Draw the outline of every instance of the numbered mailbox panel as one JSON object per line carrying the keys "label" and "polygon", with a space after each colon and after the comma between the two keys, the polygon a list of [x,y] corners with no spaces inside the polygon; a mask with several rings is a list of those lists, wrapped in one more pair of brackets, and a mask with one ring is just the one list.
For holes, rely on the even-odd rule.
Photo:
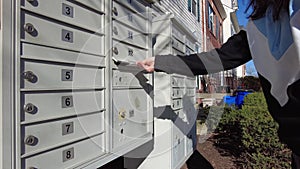
{"label": "numbered mailbox panel", "polygon": [[[148,90],[149,85],[148,83],[150,80],[151,76],[148,74],[143,74],[139,76],[135,76],[134,74],[125,72],[121,72],[117,70],[113,70],[113,87],[118,88],[118,87],[125,88],[145,88],[145,90]],[[140,84],[145,84],[148,86],[143,86]]]}
{"label": "numbered mailbox panel", "polygon": [[184,38],[184,36],[177,28],[173,27],[172,28],[172,35],[178,40],[182,42],[183,42]]}
{"label": "numbered mailbox panel", "polygon": [[32,1],[24,0],[24,8],[27,10],[55,19],[86,29],[92,31],[102,33],[101,31],[103,27],[104,17],[104,16],[87,9],[79,6],[73,3],[71,3],[65,0],[40,0]]}
{"label": "numbered mailbox panel", "polygon": [[193,52],[194,52],[195,44],[193,43],[188,39],[186,39],[186,44],[189,49]]}
{"label": "numbered mailbox panel", "polygon": [[23,107],[21,119],[22,122],[27,123],[40,121],[58,118],[95,112],[104,110],[105,106],[104,105],[104,90],[99,91],[92,91],[72,92],[50,93],[22,93],[21,98]]}
{"label": "numbered mailbox panel", "polygon": [[21,12],[24,18],[21,25],[22,29],[21,36],[22,40],[28,42],[48,46],[71,50],[88,53],[98,55],[104,55],[104,40],[103,36],[98,35],[79,30],[59,24],[60,23],[53,22],[36,17],[28,14],[24,12]]}
{"label": "numbered mailbox panel", "polygon": [[49,169],[68,168],[74,168],[75,166],[94,158],[105,154],[104,146],[105,142],[105,133],[88,139],[83,141],[78,142],[71,145],[67,146],[51,151],[28,158],[23,158],[22,161],[22,165],[27,169],[33,168],[40,169],[45,168]]}
{"label": "numbered mailbox panel", "polygon": [[187,47],[186,48],[186,53],[184,54],[189,55],[195,52],[192,51],[192,50]]}
{"label": "numbered mailbox panel", "polygon": [[116,59],[124,61],[131,62],[135,63],[137,61],[147,59],[145,58],[149,57],[148,55],[148,51],[144,49],[141,49],[136,47],[130,46],[121,42],[117,41],[113,41],[113,45],[112,52],[113,55]]}
{"label": "numbered mailbox panel", "polygon": [[183,109],[179,109],[175,111],[174,111],[177,116],[177,120],[176,118],[175,123],[177,123],[177,121],[184,122],[186,123],[187,122],[187,118],[185,113],[184,113]]}
{"label": "numbered mailbox panel", "polygon": [[144,16],[147,17],[146,14],[142,13],[140,13],[141,15],[133,12],[127,8],[115,2],[113,2],[113,7],[112,14],[113,18],[124,24],[132,27],[144,33],[148,33],[147,29],[149,24],[148,20],[140,16],[142,15],[146,15]]}
{"label": "numbered mailbox panel", "polygon": [[22,43],[22,52],[21,57],[24,58],[39,60],[47,61],[51,61],[63,63],[68,63],[78,65],[86,65],[100,67],[105,67],[105,57],[96,55],[88,54],[79,52],[75,52],[66,50],[59,49],[46,47],[42,46],[25,43]]}
{"label": "numbered mailbox panel", "polygon": [[182,98],[183,96],[183,88],[172,88],[171,91],[171,98]]}
{"label": "numbered mailbox panel", "polygon": [[177,50],[173,50],[172,54],[176,56],[177,55],[182,55],[180,56],[185,55],[183,52]]}
{"label": "numbered mailbox panel", "polygon": [[184,44],[183,44],[179,41],[173,37],[172,40],[172,47],[176,49],[181,52],[185,52],[184,49]]}
{"label": "numbered mailbox panel", "polygon": [[34,62],[29,62],[25,61],[21,64],[23,64],[20,76],[21,76],[21,88],[26,89],[52,90],[57,89],[76,89],[78,88],[83,89],[100,88],[104,88],[104,69],[97,69],[81,67],[75,67],[59,65],[45,64]]}
{"label": "numbered mailbox panel", "polygon": [[196,88],[197,84],[196,86],[196,79],[195,78],[191,78],[187,77],[185,80],[186,87],[192,88]]}
{"label": "numbered mailbox panel", "polygon": [[175,76],[171,76],[171,86],[174,87],[184,87],[184,78],[183,77]]}
{"label": "numbered mailbox panel", "polygon": [[145,15],[146,11],[146,6],[138,1],[139,0],[113,0],[125,6],[133,11],[142,15]]}
{"label": "numbered mailbox panel", "polygon": [[136,140],[141,137],[147,134],[152,133],[153,128],[149,126],[151,126],[153,122],[152,108],[153,107],[149,105],[150,101],[149,97],[146,92],[142,89],[132,89],[128,90],[113,90],[113,96],[114,100],[113,101],[113,148],[116,148],[128,143],[131,141]]}
{"label": "numbered mailbox panel", "polygon": [[125,42],[139,47],[147,49],[148,42],[147,41],[147,36],[142,33],[141,33],[123,25],[120,23],[114,20],[113,23],[113,38],[117,40]]}
{"label": "numbered mailbox panel", "polygon": [[186,90],[184,91],[186,91],[185,95],[188,96],[195,96],[196,94],[196,88],[186,88]]}
{"label": "numbered mailbox panel", "polygon": [[172,99],[171,108],[174,110],[179,109],[183,107],[183,104],[182,99],[174,99],[173,101]]}
{"label": "numbered mailbox panel", "polygon": [[23,144],[24,152],[21,154],[36,153],[45,150],[53,148],[57,146],[66,144],[71,142],[98,134],[104,131],[104,113],[94,113],[96,114],[87,115],[73,118],[69,119],[51,122],[25,126],[23,128],[24,133]]}
{"label": "numbered mailbox panel", "polygon": [[105,12],[104,8],[104,4],[105,0],[72,0],[70,1],[75,1],[85,6],[95,10],[99,12],[105,13],[103,12]]}

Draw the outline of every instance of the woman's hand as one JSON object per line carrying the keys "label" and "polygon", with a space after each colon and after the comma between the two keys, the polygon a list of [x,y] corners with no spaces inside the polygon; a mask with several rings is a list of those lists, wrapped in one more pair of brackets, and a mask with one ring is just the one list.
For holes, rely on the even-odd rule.
{"label": "woman's hand", "polygon": [[154,72],[155,57],[151,57],[144,60],[135,62],[137,63],[136,64],[140,67],[144,69],[148,72]]}

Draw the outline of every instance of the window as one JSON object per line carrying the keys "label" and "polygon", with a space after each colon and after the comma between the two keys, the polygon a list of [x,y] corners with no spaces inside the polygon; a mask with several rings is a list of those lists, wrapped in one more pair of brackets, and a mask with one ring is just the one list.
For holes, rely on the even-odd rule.
{"label": "window", "polygon": [[216,23],[215,36],[217,39],[220,39],[220,33],[219,35],[220,31],[220,23],[218,17],[216,17]]}
{"label": "window", "polygon": [[195,16],[196,16],[198,21],[200,21],[200,0],[188,0],[188,8],[189,12],[190,12]]}
{"label": "window", "polygon": [[222,34],[223,30],[222,23],[220,23],[220,40],[219,40],[222,45],[223,42],[223,32]]}
{"label": "window", "polygon": [[196,4],[197,4],[195,0],[192,0],[192,12],[194,15],[195,17],[197,15],[196,10]]}
{"label": "window", "polygon": [[200,0],[197,0],[197,19],[199,23],[200,21]]}
{"label": "window", "polygon": [[214,33],[214,15],[215,15],[213,10],[210,4],[208,6],[208,26],[210,30],[210,31]]}
{"label": "window", "polygon": [[192,0],[188,0],[188,9],[191,13],[192,10],[192,8],[191,5],[192,7],[191,2]]}
{"label": "window", "polygon": [[196,43],[195,48],[196,53],[200,53],[200,49],[199,44],[198,46]]}

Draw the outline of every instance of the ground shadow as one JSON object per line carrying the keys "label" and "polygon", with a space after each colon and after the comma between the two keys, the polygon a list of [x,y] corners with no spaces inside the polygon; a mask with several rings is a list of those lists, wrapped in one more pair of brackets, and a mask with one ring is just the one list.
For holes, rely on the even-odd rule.
{"label": "ground shadow", "polygon": [[205,169],[213,169],[213,167],[209,161],[204,157],[201,154],[198,150],[195,150],[188,160],[187,159],[186,164],[188,168],[189,169],[200,169],[198,168]]}
{"label": "ground shadow", "polygon": [[213,140],[214,144],[214,145],[218,151],[222,156],[224,156],[235,157],[233,158],[237,160],[232,161],[238,166],[241,166],[242,162],[243,164],[244,162],[240,160],[243,152],[244,152],[245,148],[243,147],[241,133],[242,132],[239,126],[236,125],[238,124],[231,125],[233,124],[225,124],[222,131],[216,130],[215,133],[210,139]]}

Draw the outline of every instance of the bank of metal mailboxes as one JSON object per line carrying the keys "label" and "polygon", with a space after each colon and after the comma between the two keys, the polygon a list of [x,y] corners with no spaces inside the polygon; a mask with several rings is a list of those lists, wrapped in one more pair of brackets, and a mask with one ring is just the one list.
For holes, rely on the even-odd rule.
{"label": "bank of metal mailboxes", "polygon": [[142,73],[142,69],[138,69],[135,65],[136,61],[145,59],[147,57],[152,56],[152,51],[150,47],[151,37],[150,31],[151,27],[149,7],[141,1],[125,0],[116,0],[112,2],[112,54],[113,58],[128,65],[129,66],[117,65],[113,66],[112,71],[112,92],[113,98],[112,102],[113,106],[112,137],[112,148],[115,153],[128,147],[129,146],[133,146],[137,147],[149,140],[152,136],[153,130],[153,100],[151,99],[151,95],[153,84],[152,75],[148,74]]}
{"label": "bank of metal mailboxes", "polygon": [[[140,168],[154,168],[175,169],[181,167],[192,153],[196,138],[195,122],[196,120],[196,113],[194,108],[196,101],[195,97],[196,93],[196,83],[195,78],[176,74],[168,74],[160,72],[155,72],[154,77],[154,114],[155,118],[154,123],[155,132],[154,133],[154,149],[144,162]],[[183,25],[175,16],[167,14],[153,19],[153,33],[155,38],[154,51],[155,55],[162,55],[166,54],[183,55],[195,52],[195,44],[196,40],[192,34]]]}
{"label": "bank of metal mailboxes", "polygon": [[52,168],[97,168],[147,142],[152,139],[153,123],[152,99],[149,91],[153,85],[152,74],[145,74],[136,68],[130,69],[121,69],[112,62],[112,57],[125,62],[131,62],[151,56],[149,48],[151,22],[149,20],[147,3],[132,0],[128,1],[80,0],[15,0],[11,1],[1,0],[1,27],[0,31],[1,59],[1,114],[0,118],[1,134],[1,168],[27,169]]}

